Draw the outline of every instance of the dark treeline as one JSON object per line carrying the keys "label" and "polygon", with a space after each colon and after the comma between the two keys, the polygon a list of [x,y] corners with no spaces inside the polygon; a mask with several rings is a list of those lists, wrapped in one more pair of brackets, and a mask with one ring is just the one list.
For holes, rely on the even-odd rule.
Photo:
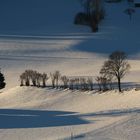
{"label": "dark treeline", "polygon": [[66,89],[75,90],[83,90],[81,91],[96,90],[94,89],[101,91],[112,90],[114,87],[114,81],[113,83],[112,79],[108,79],[104,77],[100,76],[98,76],[95,78],[94,78],[91,76],[75,76],[71,77],[64,75],[61,74],[60,71],[56,71],[52,73],[48,74],[47,73],[43,73],[43,74],[38,72],[34,70],[25,70],[20,76],[20,86],[27,86],[42,87],[46,87]]}
{"label": "dark treeline", "polygon": [[[73,90],[73,89],[82,90],[93,90],[93,81],[92,77],[74,77],[70,77],[63,75],[61,75],[60,71],[56,71],[52,73],[48,74],[47,73],[43,73],[43,74],[38,72],[34,70],[25,70],[20,76],[20,86],[29,86],[42,87],[46,87],[59,88],[68,89],[66,88]],[[50,80],[49,82],[47,81]]]}
{"label": "dark treeline", "polygon": [[[101,68],[101,69],[98,76],[94,79],[90,76],[84,77],[79,77],[77,76],[73,77],[69,77],[60,73],[60,71],[56,71],[52,73],[49,74],[45,73],[40,73],[36,71],[32,70],[25,70],[20,76],[21,86],[28,86],[45,87],[50,86],[53,88],[61,88],[65,89],[67,88],[72,90],[74,89],[87,91],[85,90],[93,90],[96,84],[96,90],[98,84],[98,90],[101,91],[112,90],[113,88],[114,83],[117,83],[118,89],[120,93],[122,90],[121,85],[121,81],[128,72],[129,72],[130,66],[127,61],[127,57],[125,53],[120,51],[116,51],[109,55],[108,60],[106,60]],[[50,82],[46,82],[49,80],[50,80]],[[95,81],[97,82],[92,82]]]}

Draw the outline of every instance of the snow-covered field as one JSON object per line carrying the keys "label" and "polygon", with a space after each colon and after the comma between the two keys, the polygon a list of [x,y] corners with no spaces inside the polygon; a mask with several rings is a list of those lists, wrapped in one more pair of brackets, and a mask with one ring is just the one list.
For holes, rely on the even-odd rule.
{"label": "snow-covered field", "polygon": [[[21,4],[23,8],[19,7],[13,8],[15,17],[12,14],[12,12],[8,14],[6,20],[2,14],[8,9],[2,8],[0,14],[2,18],[0,40],[0,66],[6,78],[7,87],[0,95],[0,139],[5,140],[37,140],[66,139],[72,135],[78,139],[105,140],[123,139],[126,140],[139,140],[140,122],[139,107],[140,109],[140,91],[130,90],[120,94],[116,90],[101,94],[94,92],[96,91],[83,93],[79,91],[59,90],[18,87],[19,83],[19,75],[26,69],[34,69],[43,72],[49,73],[56,70],[60,70],[63,75],[74,76],[97,76],[100,69],[104,61],[111,52],[117,50],[125,51],[128,55],[129,62],[131,66],[131,71],[123,81],[140,83],[140,46],[140,42],[139,38],[140,34],[140,9],[135,9],[131,22],[124,11],[129,5],[125,2],[114,4],[106,4],[106,17],[100,25],[98,33],[91,33],[90,28],[83,26],[74,26],[73,21],[75,14],[81,10],[78,0],[74,0],[68,1],[64,0],[44,0],[39,6],[37,1],[30,3],[26,6],[26,2]],[[33,4],[35,8],[40,6],[41,8],[40,14],[32,11],[27,18],[26,16]],[[21,12],[24,8],[27,8],[25,13]],[[40,23],[35,19],[39,17]],[[10,22],[11,16],[13,16],[13,20]],[[32,27],[31,21],[35,22]],[[20,18],[18,14],[23,14]],[[19,13],[15,11],[18,9]],[[44,4],[47,1],[47,5]],[[20,19],[17,21],[14,19]],[[28,26],[23,26],[27,24]]]}
{"label": "snow-covered field", "polygon": [[95,140],[102,139],[128,139],[130,140],[135,137],[135,140],[139,140],[139,130],[140,132],[139,122],[140,92],[135,90],[127,91],[123,93],[119,93],[115,91],[112,91],[100,94],[93,91],[89,92],[72,91],[66,90],[45,89],[21,87],[16,87],[1,94],[0,99],[0,107],[1,105],[0,114],[0,139],[9,140],[9,139],[16,140],[33,140],[31,139],[42,140],[62,139],[66,138],[71,137],[71,135],[75,136],[79,138],[88,139],[88,138],[92,140],[95,136]]}

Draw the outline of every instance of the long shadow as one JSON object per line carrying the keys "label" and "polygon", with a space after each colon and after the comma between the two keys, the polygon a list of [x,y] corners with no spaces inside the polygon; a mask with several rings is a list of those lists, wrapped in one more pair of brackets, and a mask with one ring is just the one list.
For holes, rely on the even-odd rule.
{"label": "long shadow", "polygon": [[103,111],[92,113],[81,115],[83,117],[115,117],[119,116],[130,115],[134,113],[140,113],[140,109],[136,108],[132,108],[134,109],[129,109],[115,110],[111,110]]}
{"label": "long shadow", "polygon": [[118,50],[126,52],[127,54],[132,55],[137,54],[140,50],[139,44],[138,44],[133,41],[129,41],[128,39],[127,43],[125,40],[121,42],[121,43],[115,40],[104,39],[100,38],[98,39],[90,38],[92,39],[88,39],[84,41],[80,44],[74,46],[73,45],[71,49],[79,50],[85,52],[91,52],[95,53],[104,54],[104,55],[112,53],[114,51]]}
{"label": "long shadow", "polygon": [[55,57],[51,56],[53,57],[49,56],[32,56],[28,55],[24,56],[25,55],[21,56],[16,55],[18,56],[14,55],[1,55],[0,53],[0,58],[1,60],[16,61],[26,61],[24,60],[28,61],[26,60],[31,61],[47,61],[49,59],[57,59],[55,60],[59,59],[60,60],[61,59],[62,60],[66,59],[64,60],[77,60],[81,59],[86,60],[84,59],[89,59],[91,58],[78,57],[80,58],[76,57],[69,57],[57,56],[59,57],[55,56],[57,57],[53,56]]}
{"label": "long shadow", "polygon": [[57,111],[49,110],[27,110],[9,109],[0,109],[0,129],[6,129],[23,128],[31,128],[48,127],[54,127],[65,126],[76,125],[87,124],[90,122],[81,119],[77,114],[76,116],[76,112]]}
{"label": "long shadow", "polygon": [[[0,41],[13,42],[18,41],[22,43],[25,43],[25,41],[29,43],[31,43],[32,40],[33,41],[37,44],[39,44],[40,43],[45,45],[47,40],[51,41],[49,40],[57,41],[61,41],[76,40],[86,40],[87,37],[91,38],[92,36],[92,34],[88,33],[90,34],[86,33],[82,34],[83,33],[79,34],[80,33],[76,34],[73,34],[65,33],[65,35],[64,35],[60,33],[61,34],[52,34],[36,35],[37,34],[33,35],[25,35],[27,34],[19,35],[4,35],[0,34]],[[39,43],[36,41],[40,41]],[[30,42],[28,42],[29,40]],[[43,42],[44,41],[46,42]]]}

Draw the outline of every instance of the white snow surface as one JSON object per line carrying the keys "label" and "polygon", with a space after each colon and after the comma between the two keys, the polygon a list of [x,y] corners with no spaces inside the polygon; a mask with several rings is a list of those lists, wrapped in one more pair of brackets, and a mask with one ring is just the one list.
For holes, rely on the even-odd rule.
{"label": "white snow surface", "polygon": [[[130,6],[126,2],[105,4],[106,12],[106,16],[100,25],[98,33],[91,33],[90,27],[82,26],[77,26],[73,24],[74,15],[81,10],[78,0],[72,0],[68,1],[64,0],[48,0],[47,11],[45,14],[46,19],[48,22],[36,28],[30,29],[26,29],[16,32],[11,31],[9,34],[0,34],[0,64],[1,70],[5,75],[7,84],[6,89],[2,90],[0,94],[0,140],[46,140],[69,139],[73,136],[73,139],[98,140],[139,140],[140,134],[140,91],[130,90],[120,93],[116,91],[112,91],[101,93],[93,91],[87,92],[63,90],[34,88],[32,87],[18,87],[19,83],[19,75],[26,69],[32,69],[43,72],[49,73],[56,70],[60,70],[63,75],[74,76],[97,76],[104,61],[110,52],[117,50],[125,51],[128,55],[128,61],[131,66],[131,72],[122,80],[125,82],[134,82],[139,83],[140,81],[139,74],[140,76],[140,42],[139,38],[140,34],[140,9],[137,8],[132,16],[132,20],[130,21],[129,16],[124,13],[124,10]],[[54,8],[56,12],[52,11]]]}
{"label": "white snow surface", "polygon": [[140,92],[138,91],[132,90],[119,93],[116,91],[110,91],[102,94],[94,91],[86,92],[55,89],[44,89],[29,87],[16,87],[0,94],[0,133],[0,139],[7,140],[11,139],[12,140],[46,140],[69,139],[72,134],[75,139],[93,139],[97,140],[99,139],[103,140],[108,139],[126,139],[124,140],[135,138],[133,139],[138,140],[140,135],[139,134],[140,127],[139,126],[139,122]]}
{"label": "white snow surface", "polygon": [[[0,67],[2,68],[2,72],[5,74],[7,83],[7,88],[11,88],[19,84],[19,75],[26,69],[34,69],[43,72],[50,73],[51,71],[60,70],[64,74],[70,76],[78,76],[85,75],[97,76],[100,69],[104,61],[111,52],[118,50],[125,51],[128,55],[129,61],[131,65],[131,71],[123,81],[135,82],[139,82],[139,77],[136,75],[140,74],[140,63],[139,59],[140,47],[139,48],[140,43],[139,39],[140,29],[140,9],[135,9],[135,12],[132,16],[132,21],[129,20],[129,16],[124,13],[124,10],[128,8],[128,4],[125,2],[114,4],[105,4],[106,16],[99,26],[99,33],[91,33],[91,29],[86,26],[78,26],[73,24],[74,16],[82,9],[80,4],[78,0],[73,0],[69,1],[63,0],[48,0],[46,11],[44,15],[48,21],[46,25],[42,26],[39,24],[38,28],[19,30],[20,31],[12,34],[9,30],[9,34],[1,34],[0,41]],[[56,15],[57,10],[57,17]]]}

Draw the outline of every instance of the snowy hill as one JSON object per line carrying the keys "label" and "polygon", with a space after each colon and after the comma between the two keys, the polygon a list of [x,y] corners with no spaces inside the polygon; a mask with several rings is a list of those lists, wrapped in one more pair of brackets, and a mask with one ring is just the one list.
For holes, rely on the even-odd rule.
{"label": "snowy hill", "polygon": [[[0,45],[0,65],[2,69],[6,76],[6,79],[8,83],[7,88],[13,87],[18,84],[18,76],[26,69],[36,69],[36,70],[50,73],[52,71],[56,70],[60,70],[61,72],[70,76],[81,75],[88,75],[97,76],[100,68],[107,55],[113,51],[118,50],[124,51],[129,54],[130,63],[132,66],[131,72],[128,77],[128,78],[123,81],[135,82],[139,82],[139,77],[134,75],[140,74],[139,72],[140,70],[138,66],[140,65],[139,58],[140,47],[139,46],[139,39],[140,9],[135,9],[136,12],[132,15],[132,19],[130,22],[128,15],[125,14],[124,11],[128,6],[127,2],[123,2],[116,4],[105,4],[106,13],[106,17],[100,25],[98,33],[91,33],[90,27],[82,26],[77,26],[73,24],[74,17],[77,12],[81,11],[81,7],[78,1],[73,0],[69,1],[61,0],[59,2],[55,0],[43,0],[42,3],[39,1],[33,1],[27,2],[27,1],[20,3],[16,0],[13,1],[2,2],[1,9],[2,12],[0,12],[2,19],[0,26],[1,30]],[[31,24],[36,24],[35,27]],[[24,7],[27,10],[23,10]],[[57,12],[58,16],[55,16]],[[5,15],[7,18],[5,19]]]}
{"label": "snowy hill", "polygon": [[[113,137],[120,139],[124,137],[132,138],[131,135],[126,136],[127,130],[122,130],[125,132],[122,134],[117,136],[117,132],[121,131],[125,125],[131,125],[132,118],[137,118],[136,122],[135,124],[139,123],[139,115],[140,99],[139,101],[140,92],[133,90],[129,91],[119,94],[118,92],[112,91],[101,94],[91,92],[69,91],[50,89],[43,89],[22,87],[17,87],[0,94],[0,107],[1,105],[0,114],[0,139],[7,140],[9,139],[14,140],[24,139],[29,140],[36,139],[34,140],[47,139],[60,139],[70,137],[72,132],[74,136],[81,135],[85,137],[84,139],[90,139],[95,133],[95,140],[103,136],[104,132],[106,137],[110,138]],[[139,136],[138,131],[139,133],[139,127],[137,127],[137,131],[130,127],[129,130],[133,130],[131,132],[132,135],[136,133],[135,140],[138,140]],[[117,124],[121,122],[120,126],[119,131],[115,132],[116,126],[119,127]],[[108,130],[109,132],[111,128],[112,133],[108,135]],[[115,126],[113,122],[118,122]],[[131,120],[130,122],[125,120]],[[100,132],[103,131],[103,134]]]}
{"label": "snowy hill", "polygon": [[116,4],[112,3],[105,3],[106,16],[100,25],[98,33],[91,33],[90,27],[82,26],[77,26],[72,23],[77,12],[81,11],[81,7],[78,0],[32,0],[28,1],[10,0],[0,1],[0,15],[1,19],[0,26],[0,66],[6,78],[7,87],[0,94],[0,139],[5,140],[47,140],[54,140],[68,138],[72,135],[77,139],[93,140],[93,136],[97,140],[102,139],[100,140],[116,139],[139,140],[139,129],[140,117],[139,113],[140,103],[140,92],[133,89],[120,94],[115,91],[111,91],[100,94],[94,91],[88,92],[73,91],[65,90],[45,89],[29,87],[18,87],[19,83],[19,75],[26,69],[32,69],[43,72],[49,73],[59,69],[62,75],[75,76],[97,76],[103,63],[112,51],[120,50],[125,51],[128,55],[128,61],[131,66],[131,72],[122,80],[125,82],[132,82],[139,83],[140,79],[138,75],[140,75],[140,43],[139,39],[140,33],[140,9],[136,8],[131,21],[128,16],[124,12],[125,9],[129,7],[128,3],[125,1]]}

